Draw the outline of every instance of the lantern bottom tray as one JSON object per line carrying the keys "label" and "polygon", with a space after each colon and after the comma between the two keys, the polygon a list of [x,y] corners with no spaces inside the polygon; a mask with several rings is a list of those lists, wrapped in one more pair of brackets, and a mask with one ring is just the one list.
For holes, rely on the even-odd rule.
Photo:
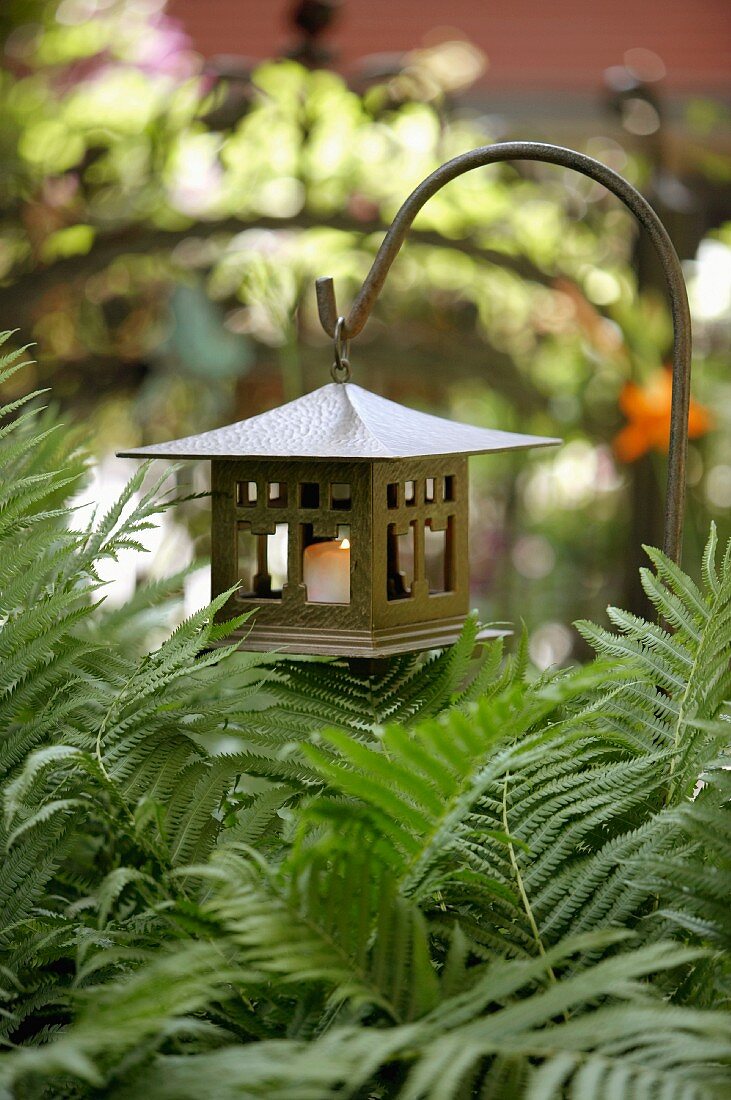
{"label": "lantern bottom tray", "polygon": [[[227,645],[240,636],[242,649],[249,651],[276,652],[289,655],[306,654],[371,658],[386,657],[402,653],[443,648],[456,642],[459,638],[465,622],[463,615],[451,619],[418,623],[372,631],[315,629],[308,627],[256,626],[236,632],[218,644]],[[511,634],[509,629],[482,628],[476,640],[483,641]]]}

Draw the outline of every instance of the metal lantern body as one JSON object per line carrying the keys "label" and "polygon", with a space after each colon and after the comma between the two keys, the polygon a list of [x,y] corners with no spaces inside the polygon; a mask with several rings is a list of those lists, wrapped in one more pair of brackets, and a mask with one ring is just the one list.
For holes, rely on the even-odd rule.
{"label": "metal lantern body", "polygon": [[558,440],[478,428],[410,410],[350,383],[332,383],[270,412],[192,437],[122,453],[122,457],[211,460],[212,466],[212,596],[240,583],[223,616],[254,608],[253,625],[241,632],[241,648],[371,658],[444,646],[457,639],[469,607],[468,502],[467,455],[555,444]]}
{"label": "metal lantern body", "polygon": [[[217,594],[239,581],[243,586],[233,603],[238,608],[247,604],[257,608],[253,629],[244,642],[247,647],[267,650],[285,646],[291,651],[369,657],[443,645],[456,638],[468,607],[466,458],[360,461],[279,458],[264,466],[260,460],[214,461],[212,468],[213,500],[213,552],[212,591]],[[324,568],[330,572],[331,583],[306,568],[315,547],[325,551]],[[425,541],[430,536],[444,542],[427,579]],[[254,557],[244,549],[252,534],[259,542],[254,575],[246,565]],[[286,544],[286,582],[280,563],[271,559]],[[313,578],[321,581],[313,592]]]}

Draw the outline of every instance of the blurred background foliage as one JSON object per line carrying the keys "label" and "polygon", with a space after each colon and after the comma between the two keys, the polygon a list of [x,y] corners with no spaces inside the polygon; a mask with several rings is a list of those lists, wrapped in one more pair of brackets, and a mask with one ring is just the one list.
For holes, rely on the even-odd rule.
{"label": "blurred background foliage", "polygon": [[[0,79],[0,264],[3,327],[17,327],[18,343],[34,342],[37,364],[12,384],[52,386],[54,397],[80,421],[98,461],[90,494],[104,498],[129,474],[113,450],[205,430],[259,412],[329,381],[330,349],[315,317],[314,277],[332,274],[343,304],[354,294],[399,203],[437,164],[471,147],[512,136],[560,141],[561,134],[517,132],[463,95],[482,68],[481,54],[466,41],[447,41],[413,52],[394,71],[375,73],[355,89],[308,54],[252,65],[207,66],[161,0],[5,0],[0,7],[3,63]],[[353,346],[354,381],[398,401],[483,425],[562,436],[566,445],[552,453],[473,459],[471,546],[475,604],[488,620],[525,620],[533,630],[533,659],[540,665],[567,660],[580,644],[566,625],[578,616],[600,619],[608,601],[643,610],[635,579],[641,542],[661,543],[667,402],[663,371],[671,348],[671,326],[654,257],[623,209],[595,183],[548,166],[523,164],[473,172],[449,185],[421,213],[367,329]],[[662,110],[656,91],[636,80],[629,100],[621,79],[606,100],[622,124],[586,138],[582,147],[641,186],[666,221],[686,264],[695,325],[695,415],[689,467],[688,561],[696,561],[710,517],[731,535],[731,222],[724,222],[731,163],[708,137],[729,123],[719,103],[692,101],[683,124],[696,136],[687,163],[671,170],[664,155]],[[167,574],[208,553],[207,503],[191,502],[154,537],[146,569],[153,577]],[[121,563],[114,598],[123,599],[138,583],[139,564]],[[198,569],[187,582],[187,605],[205,600],[206,569]],[[195,468],[178,475],[202,489],[207,470]]]}

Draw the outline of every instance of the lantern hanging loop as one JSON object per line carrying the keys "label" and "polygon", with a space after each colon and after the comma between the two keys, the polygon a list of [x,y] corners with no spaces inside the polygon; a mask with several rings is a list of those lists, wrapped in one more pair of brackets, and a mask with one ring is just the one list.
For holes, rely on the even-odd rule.
{"label": "lantern hanging loop", "polygon": [[[549,163],[574,170],[601,184],[620,199],[649,234],[661,263],[667,284],[672,314],[674,340],[673,345],[671,421],[664,523],[664,551],[674,561],[680,563],[684,511],[691,362],[691,324],[687,293],[680,262],[668,233],[652,206],[628,181],[599,161],[572,149],[537,142],[508,142],[481,147],[462,154],[443,164],[417,186],[398,211],[381,245],[369,272],[346,318],[338,314],[332,277],[317,278],[316,289],[319,316],[326,333],[335,337],[336,359],[333,369],[334,378],[342,340],[355,338],[363,328],[395,258],[415,217],[428,200],[450,181],[470,170],[503,161],[528,160]],[[348,360],[340,355],[340,365]]]}
{"label": "lantern hanging loop", "polygon": [[331,376],[335,382],[342,383],[349,381],[351,374],[351,370],[349,358],[349,347],[350,341],[344,336],[346,323],[344,317],[340,316],[336,321],[334,333],[334,358],[331,370]]}

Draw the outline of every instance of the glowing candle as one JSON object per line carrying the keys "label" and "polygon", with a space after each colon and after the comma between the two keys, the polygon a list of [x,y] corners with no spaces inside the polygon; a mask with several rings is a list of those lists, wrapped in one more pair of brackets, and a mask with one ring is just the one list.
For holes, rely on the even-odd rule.
{"label": "glowing candle", "polygon": [[340,603],[350,603],[350,544],[348,538],[341,541],[331,540],[312,544],[304,550],[303,561],[303,581],[307,587],[307,602]]}

